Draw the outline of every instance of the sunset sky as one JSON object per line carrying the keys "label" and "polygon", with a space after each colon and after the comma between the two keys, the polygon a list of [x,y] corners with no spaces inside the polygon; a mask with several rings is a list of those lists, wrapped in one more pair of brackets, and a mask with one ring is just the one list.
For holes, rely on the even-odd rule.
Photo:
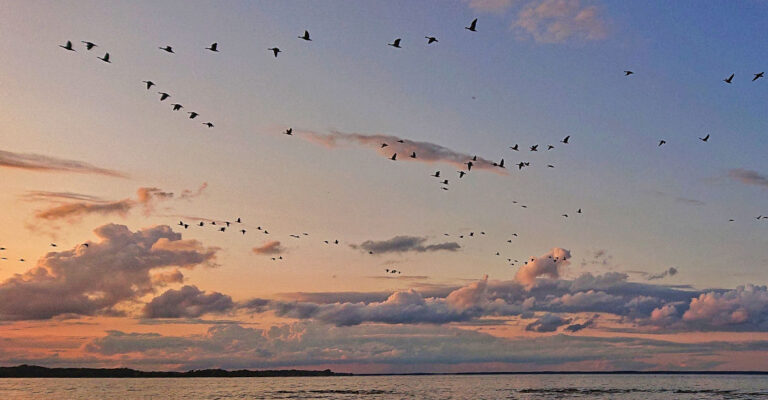
{"label": "sunset sky", "polygon": [[[768,370],[768,78],[752,79],[768,67],[764,41],[768,2],[746,0],[740,2],[563,0],[349,1],[60,1],[0,2],[0,366],[21,364],[183,370],[194,368],[326,368],[348,372],[421,372],[568,370]],[[463,29],[477,17],[477,32]],[[401,49],[386,45],[401,37]],[[470,172],[464,164],[477,155]],[[219,52],[205,50],[216,41]],[[81,40],[98,45],[89,51]],[[312,41],[299,39],[307,29]]]}

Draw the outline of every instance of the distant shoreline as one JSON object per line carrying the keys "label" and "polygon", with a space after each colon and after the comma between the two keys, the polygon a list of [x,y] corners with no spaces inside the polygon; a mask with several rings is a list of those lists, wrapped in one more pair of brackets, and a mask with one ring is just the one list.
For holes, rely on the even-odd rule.
{"label": "distant shoreline", "polygon": [[209,377],[220,378],[263,377],[325,377],[348,376],[429,376],[462,375],[768,375],[768,371],[535,371],[513,372],[469,372],[447,373],[415,373],[365,374],[337,373],[328,369],[324,370],[236,370],[209,369],[180,372],[170,371],[144,371],[125,368],[52,368],[30,365],[21,365],[10,367],[0,367],[0,378],[205,378]]}

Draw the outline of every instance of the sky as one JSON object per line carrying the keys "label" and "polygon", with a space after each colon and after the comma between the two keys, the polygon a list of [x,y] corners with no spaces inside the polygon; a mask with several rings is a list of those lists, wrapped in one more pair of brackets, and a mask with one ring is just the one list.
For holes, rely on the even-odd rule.
{"label": "sky", "polygon": [[[196,368],[328,368],[345,373],[574,370],[767,370],[768,348],[768,159],[766,78],[752,79],[768,65],[760,40],[768,13],[766,2],[636,2],[588,0],[449,0],[443,1],[251,1],[211,2],[25,1],[0,4],[0,283],[0,363],[177,370]],[[477,17],[476,32],[465,29]],[[400,48],[386,45],[401,37]],[[312,41],[299,39],[307,29]]]}

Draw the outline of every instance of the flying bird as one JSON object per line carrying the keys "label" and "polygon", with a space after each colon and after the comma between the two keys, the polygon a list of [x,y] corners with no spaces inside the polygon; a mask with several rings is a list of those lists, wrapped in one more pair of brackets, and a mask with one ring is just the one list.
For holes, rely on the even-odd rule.
{"label": "flying bird", "polygon": [[704,138],[700,138],[698,139],[702,141],[703,142],[707,142],[709,140],[710,136],[710,134],[707,134]]}
{"label": "flying bird", "polygon": [[501,168],[505,168],[504,163],[504,159],[502,158],[498,164],[494,162],[493,165],[493,166],[497,166]]}
{"label": "flying bird", "polygon": [[446,179],[445,181],[444,179],[441,183],[441,184],[446,185],[450,184],[448,183],[450,182]]}
{"label": "flying bird", "polygon": [[102,57],[96,57],[103,61],[107,63],[111,63],[110,58],[110,56],[108,52]]}
{"label": "flying bird", "polygon": [[664,140],[660,140],[658,144],[658,147],[660,147],[665,144],[666,144],[666,141]]}
{"label": "flying bird", "polygon": [[173,108],[173,111],[177,111],[181,109],[182,108],[184,107],[180,104],[174,103],[176,104],[172,104]]}
{"label": "flying bird", "polygon": [[213,128],[214,126],[214,124],[210,122],[207,122],[202,124],[206,126],[209,128]]}
{"label": "flying bird", "polygon": [[151,81],[141,81],[146,84],[146,88],[148,91],[151,87],[155,85],[155,83]]}
{"label": "flying bird", "polygon": [[82,41],[80,42],[86,45],[86,49],[89,50],[93,49],[94,47],[98,47],[96,44],[88,41]]}
{"label": "flying bird", "polygon": [[390,160],[395,161],[396,161],[397,153],[394,153],[390,159]]}
{"label": "flying bird", "polygon": [[195,112],[188,112],[190,120],[191,119],[192,119],[196,118],[199,114]]}
{"label": "flying bird", "polygon": [[302,39],[306,41],[311,41],[310,35],[308,31],[306,30],[305,30],[303,35],[297,37],[301,39]]}
{"label": "flying bird", "polygon": [[426,39],[428,39],[428,43],[426,44],[431,44],[435,42],[438,42],[438,39],[432,36],[425,36]]}
{"label": "flying bird", "polygon": [[73,51],[77,51],[72,48],[72,43],[71,41],[67,41],[65,45],[59,45],[59,47],[61,47],[65,49],[66,50]]}
{"label": "flying bird", "polygon": [[469,27],[465,27],[465,29],[470,30],[468,31],[476,32],[476,28],[477,20],[479,19],[475,18],[471,23]]}
{"label": "flying bird", "polygon": [[513,145],[515,146],[510,147],[511,150],[515,151],[519,151],[518,144]]}
{"label": "flying bird", "polygon": [[763,77],[764,76],[764,72],[759,72],[761,73],[754,74],[754,79],[753,77],[752,81],[756,81],[758,79]]}
{"label": "flying bird", "polygon": [[287,135],[292,135],[293,130],[292,128],[289,128],[283,133]]}
{"label": "flying bird", "polygon": [[246,232],[246,231],[247,230],[243,229],[239,231],[244,235]]}
{"label": "flying bird", "polygon": [[396,48],[400,48],[400,46],[401,38],[396,38],[393,43],[388,43],[388,45]]}
{"label": "flying bird", "polygon": [[725,82],[729,84],[731,84],[735,74],[733,74],[728,77],[728,78],[722,80]]}
{"label": "flying bird", "polygon": [[548,145],[547,148],[547,150],[550,150],[556,148],[552,145]]}
{"label": "flying bird", "polygon": [[628,76],[634,74],[634,72],[629,70],[625,70],[624,72],[625,76]]}
{"label": "flying bird", "polygon": [[435,174],[431,175],[433,177],[438,177],[439,179],[440,175],[440,171],[436,171]]}
{"label": "flying bird", "polygon": [[211,44],[210,47],[205,48],[213,52],[218,52],[218,44],[219,43],[215,42]]}
{"label": "flying bird", "polygon": [[474,162],[470,161],[464,164],[466,164],[469,172],[470,170],[471,172],[472,165],[473,167],[473,163]]}
{"label": "flying bird", "polygon": [[413,151],[411,155],[410,156],[410,157],[415,159],[416,157],[417,159],[416,155],[415,151],[414,153]]}
{"label": "flying bird", "polygon": [[569,142],[570,135],[568,136],[566,136],[562,141],[561,139],[561,143],[566,144],[570,143]]}
{"label": "flying bird", "polygon": [[463,176],[467,173],[464,171],[457,171],[459,174],[459,178],[463,178]]}
{"label": "flying bird", "polygon": [[160,49],[165,51],[169,53],[174,53],[174,51],[172,47],[170,46],[166,46],[164,47],[157,47]]}
{"label": "flying bird", "polygon": [[538,144],[535,144],[537,145],[530,146],[530,151],[534,152],[537,151],[538,151]]}
{"label": "flying bird", "polygon": [[269,48],[268,50],[272,51],[274,55],[275,59],[276,58],[278,57],[278,53],[282,52],[281,51],[279,48],[275,47],[273,48]]}
{"label": "flying bird", "polygon": [[163,101],[169,97],[171,96],[167,93],[163,92],[158,92],[159,95],[160,93],[160,101]]}
{"label": "flying bird", "polygon": [[383,148],[388,146],[388,144],[384,143],[382,143],[380,148]]}

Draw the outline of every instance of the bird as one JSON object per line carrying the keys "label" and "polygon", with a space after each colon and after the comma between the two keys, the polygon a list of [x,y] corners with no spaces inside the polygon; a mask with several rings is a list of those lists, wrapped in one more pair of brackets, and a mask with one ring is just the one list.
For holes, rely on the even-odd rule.
{"label": "bird", "polygon": [[388,43],[388,45],[396,48],[400,48],[400,44],[401,38],[396,38],[393,43]]}
{"label": "bird", "polygon": [[204,226],[204,222],[202,221],[200,221],[199,224],[200,227],[203,227]]}
{"label": "bird", "polygon": [[411,155],[410,156],[410,157],[415,159],[416,157],[417,159],[416,155],[415,151],[414,153],[413,151]]}
{"label": "bird", "polygon": [[562,141],[561,139],[561,143],[566,144],[570,143],[569,142],[570,135],[568,136],[566,136]]}
{"label": "bird", "polygon": [[464,171],[457,171],[459,174],[459,178],[463,178],[463,176],[467,173]]}
{"label": "bird", "polygon": [[515,146],[510,147],[511,150],[515,151],[519,151],[518,144],[513,145]]}
{"label": "bird", "polygon": [[550,168],[555,168],[555,166],[551,164],[548,164],[547,167]]}
{"label": "bird", "polygon": [[468,31],[476,32],[476,28],[477,20],[479,19],[475,18],[471,23],[469,27],[465,27],[465,29],[470,30]]}
{"label": "bird", "polygon": [[474,162],[470,161],[464,164],[468,165],[467,166],[467,170],[470,171],[471,171],[472,165],[473,167],[473,163]]}
{"label": "bird", "polygon": [[552,145],[548,145],[547,148],[547,150],[550,150],[556,148]]}
{"label": "bird", "polygon": [[441,184],[446,185],[450,184],[448,183],[450,182],[446,179],[445,181],[444,179],[441,183]]}
{"label": "bird", "polygon": [[244,236],[246,232],[246,230],[245,229],[241,229],[240,231]]}
{"label": "bird", "polygon": [[209,128],[213,128],[214,126],[214,124],[210,122],[207,122],[202,124],[206,126]]}
{"label": "bird", "polygon": [[103,61],[107,63],[111,63],[110,58],[110,56],[108,52],[102,57],[96,57]]}
{"label": "bird", "polygon": [[380,148],[388,147],[388,144],[386,143],[382,143]]}
{"label": "bird", "polygon": [[72,42],[71,41],[67,41],[65,45],[59,45],[59,47],[61,47],[65,49],[65,50],[74,51],[76,52],[76,50],[74,50],[72,46]]}
{"label": "bird", "polygon": [[666,144],[666,141],[664,140],[660,140],[658,144],[658,147],[660,147],[665,144]]}
{"label": "bird", "polygon": [[725,82],[729,84],[731,84],[735,74],[733,74],[728,77],[728,78],[722,80]]}
{"label": "bird", "polygon": [[400,139],[396,141],[399,143],[404,143],[404,140]]}
{"label": "bird", "polygon": [[446,187],[441,187],[442,190],[446,191],[450,190]]}
{"label": "bird", "polygon": [[238,217],[235,222],[238,223],[242,223],[241,219],[242,218]]}
{"label": "bird", "polygon": [[196,118],[199,114],[195,112],[188,112],[189,116],[190,114],[189,118],[192,119]]}
{"label": "bird", "polygon": [[396,161],[397,153],[394,153],[390,159],[390,160],[395,161]]}
{"label": "bird", "polygon": [[577,211],[578,214],[582,214],[582,210],[580,207]]}
{"label": "bird", "polygon": [[155,85],[155,83],[151,81],[141,81],[146,84],[146,88],[148,91],[151,87]]}
{"label": "bird", "polygon": [[426,39],[428,39],[428,43],[426,44],[431,44],[435,42],[439,42],[438,39],[432,36],[425,36]]}
{"label": "bird", "polygon": [[268,50],[272,51],[274,55],[275,59],[276,58],[278,57],[278,53],[282,52],[281,51],[279,48],[275,47],[273,48],[269,48]]}
{"label": "bird", "polygon": [[226,228],[227,227],[222,227],[218,230],[221,232],[225,232]]}
{"label": "bird", "polygon": [[57,247],[57,244],[53,243],[51,243],[50,246],[53,247]]}
{"label": "bird", "polygon": [[535,152],[533,151],[538,151],[538,144],[535,145],[531,146],[530,147],[530,151]]}
{"label": "bird", "polygon": [[292,128],[289,128],[283,133],[287,135],[292,135],[293,130]]}
{"label": "bird", "polygon": [[177,111],[181,109],[182,108],[184,107],[180,104],[174,103],[173,105],[172,103],[173,109],[173,111]]}
{"label": "bird", "polygon": [[440,171],[436,171],[435,174],[431,175],[433,177],[438,177],[439,179],[440,175]]}
{"label": "bird", "polygon": [[306,41],[311,41],[310,35],[308,31],[306,30],[305,30],[303,35],[297,37],[301,39],[302,39]]}
{"label": "bird", "polygon": [[219,43],[215,42],[211,44],[210,47],[205,48],[213,52],[218,52],[218,44]]}
{"label": "bird", "polygon": [[517,165],[520,171],[521,169],[522,171],[522,168],[528,165],[528,164],[524,162],[521,162],[517,164]]}
{"label": "bird", "polygon": [[169,97],[171,96],[167,93],[163,92],[158,92],[159,95],[160,93],[160,101],[163,101]]}
{"label": "bird", "polygon": [[96,44],[88,41],[82,41],[80,42],[86,45],[86,49],[89,50],[93,49],[94,47],[98,47]]}
{"label": "bird", "polygon": [[700,138],[698,139],[702,141],[703,142],[707,142],[709,140],[710,136],[710,134],[707,134],[704,138]]}
{"label": "bird", "polygon": [[764,76],[764,72],[759,72],[761,73],[754,74],[754,79],[753,77],[752,81],[756,81],[758,79],[763,77]]}
{"label": "bird", "polygon": [[634,74],[634,72],[629,70],[625,70],[624,72],[625,76],[630,76],[628,75]]}
{"label": "bird", "polygon": [[494,162],[493,165],[493,166],[497,166],[501,168],[505,168],[504,163],[504,159],[502,158],[498,164]]}
{"label": "bird", "polygon": [[169,53],[174,53],[174,51],[172,47],[167,45],[166,47],[157,47],[160,49],[165,51]]}

